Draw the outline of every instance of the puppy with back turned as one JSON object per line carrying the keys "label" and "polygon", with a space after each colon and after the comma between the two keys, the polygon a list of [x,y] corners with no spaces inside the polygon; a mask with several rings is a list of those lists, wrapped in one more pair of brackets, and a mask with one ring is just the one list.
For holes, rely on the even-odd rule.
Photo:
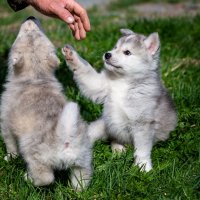
{"label": "puppy with back turned", "polygon": [[58,66],[60,62],[56,55],[55,49],[53,45],[42,31],[38,20],[33,17],[29,17],[21,26],[19,33],[10,51],[9,58],[9,68],[7,82],[1,100],[1,130],[4,141],[6,145],[7,152],[6,161],[16,156],[20,153],[27,163],[28,172],[26,178],[32,180],[35,186],[39,186],[48,185],[54,181],[54,169],[63,169],[72,168],[71,179],[71,183],[75,189],[80,190],[88,185],[92,174],[91,163],[92,155],[91,144],[88,137],[88,125],[81,119],[77,103],[68,102],[62,92],[62,87],[54,75],[54,71]]}

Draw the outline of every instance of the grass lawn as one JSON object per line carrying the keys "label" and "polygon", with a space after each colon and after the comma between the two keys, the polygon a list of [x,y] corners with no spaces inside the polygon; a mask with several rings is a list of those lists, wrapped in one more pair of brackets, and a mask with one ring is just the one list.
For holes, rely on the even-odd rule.
{"label": "grass lawn", "polygon": [[116,199],[135,199],[139,200],[150,199],[154,200],[161,199],[172,200],[177,199],[188,199],[195,200],[200,199],[200,105],[200,15],[195,17],[187,17],[168,19],[135,19],[130,12],[123,16],[119,15],[120,10],[111,12],[113,7],[110,6],[108,11],[103,14],[96,9],[92,9],[89,13],[92,27],[92,30],[84,41],[75,41],[65,24],[57,20],[45,18],[30,9],[15,13],[7,6],[6,1],[0,1],[0,91],[2,91],[7,69],[7,58],[9,50],[17,34],[21,22],[29,15],[34,15],[39,17],[47,35],[58,49],[58,55],[62,61],[60,67],[56,72],[57,77],[63,85],[67,97],[79,103],[81,107],[82,116],[87,121],[92,121],[98,118],[101,114],[101,106],[92,103],[81,95],[75,84],[71,73],[67,68],[61,54],[61,48],[64,44],[69,43],[77,49],[80,54],[99,70],[103,67],[102,57],[103,53],[112,48],[120,35],[119,28],[129,28],[137,32],[148,34],[152,32],[158,32],[161,40],[161,67],[163,80],[174,100],[177,108],[179,121],[176,130],[172,132],[169,140],[165,142],[159,143],[153,148],[152,154],[152,158],[154,169],[148,173],[141,173],[138,168],[133,165],[133,149],[127,145],[127,152],[120,155],[113,155],[110,147],[108,143],[99,141],[95,144],[93,165],[94,167],[94,175],[90,187],[82,193],[76,193],[70,186],[68,179],[68,171],[56,172],[56,181],[52,186],[35,188],[31,183],[25,182],[23,176],[26,169],[25,164],[20,157],[8,163],[3,159],[6,153],[4,142],[0,138],[0,199],[5,200],[48,200],[81,199],[87,200]]}

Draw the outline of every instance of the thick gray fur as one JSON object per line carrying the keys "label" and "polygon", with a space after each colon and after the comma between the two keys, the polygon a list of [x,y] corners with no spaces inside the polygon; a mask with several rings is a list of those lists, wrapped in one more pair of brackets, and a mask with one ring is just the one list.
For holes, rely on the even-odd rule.
{"label": "thick gray fur", "polygon": [[83,60],[71,46],[67,45],[62,50],[66,60],[67,64],[74,73],[74,78],[82,93],[93,101],[104,105],[103,113],[102,117],[91,125],[90,137],[94,140],[108,137],[113,140],[112,147],[113,150],[122,150],[125,148],[119,144],[132,144],[135,148],[134,156],[135,158],[135,164],[139,165],[143,170],[148,171],[152,169],[151,152],[154,143],[161,140],[163,141],[167,139],[170,133],[176,126],[177,120],[175,108],[171,98],[164,86],[160,77],[159,67],[160,45],[159,37],[157,33],[152,33],[147,37],[141,34],[135,33],[127,29],[121,29],[122,36],[117,42],[113,49],[103,56],[105,68],[98,74],[85,60]]}
{"label": "thick gray fur", "polygon": [[75,189],[80,190],[89,184],[92,173],[91,165],[92,153],[91,145],[88,135],[88,126],[80,117],[78,105],[72,102],[68,102],[62,92],[62,87],[54,75],[54,70],[59,66],[59,60],[56,55],[54,46],[45,35],[41,29],[37,20],[33,18],[27,20],[22,24],[17,37],[10,51],[9,58],[9,68],[7,82],[1,100],[1,128],[2,134],[7,150],[7,155],[5,158],[8,160],[21,153],[27,164],[28,171],[26,178],[32,180],[35,186],[39,186],[48,185],[54,181],[53,169],[66,169],[71,167],[72,171],[71,176],[71,181],[72,185]]}

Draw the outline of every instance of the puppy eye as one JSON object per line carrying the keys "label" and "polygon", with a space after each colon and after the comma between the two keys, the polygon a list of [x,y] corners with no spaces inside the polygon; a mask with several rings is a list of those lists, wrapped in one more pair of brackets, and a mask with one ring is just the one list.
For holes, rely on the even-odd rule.
{"label": "puppy eye", "polygon": [[112,49],[117,49],[117,46],[116,46]]}
{"label": "puppy eye", "polygon": [[128,50],[127,50],[123,52],[125,55],[131,55],[131,52]]}

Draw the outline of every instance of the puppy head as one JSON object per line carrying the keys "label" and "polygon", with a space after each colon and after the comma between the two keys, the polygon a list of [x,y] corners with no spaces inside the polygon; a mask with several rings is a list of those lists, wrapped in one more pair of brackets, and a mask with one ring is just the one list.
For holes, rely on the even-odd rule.
{"label": "puppy head", "polygon": [[9,56],[9,67],[12,74],[16,76],[32,74],[34,76],[43,73],[52,73],[53,69],[59,65],[60,61],[56,55],[54,46],[46,36],[41,28],[38,20],[33,17],[28,17],[22,24],[16,39],[11,49]]}
{"label": "puppy head", "polygon": [[112,50],[105,53],[103,57],[106,69],[112,72],[125,75],[137,73],[142,73],[157,69],[158,65],[159,55],[160,43],[158,33],[153,33],[146,37],[143,35],[135,33],[133,31],[126,29],[121,29],[122,36],[117,42],[115,46]]}

